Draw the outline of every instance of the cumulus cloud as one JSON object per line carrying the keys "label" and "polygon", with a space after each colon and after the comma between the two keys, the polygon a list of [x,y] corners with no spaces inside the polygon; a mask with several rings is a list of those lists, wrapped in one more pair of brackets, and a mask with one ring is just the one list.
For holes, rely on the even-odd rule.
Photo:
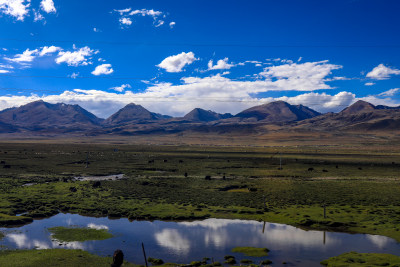
{"label": "cumulus cloud", "polygon": [[47,13],[54,13],[56,12],[56,8],[55,8],[53,0],[42,0],[40,4],[42,10],[43,10]]}
{"label": "cumulus cloud", "polygon": [[122,84],[121,86],[111,87],[110,89],[120,92],[126,91],[124,90],[127,88],[132,88],[130,84]]}
{"label": "cumulus cloud", "polygon": [[366,85],[364,86],[372,86],[376,84],[372,82],[368,82],[364,84]]}
{"label": "cumulus cloud", "polygon": [[[344,91],[333,95],[312,92],[290,97],[280,97],[256,98],[240,92],[240,88],[231,88],[232,92],[225,91],[221,94],[210,91],[190,93],[180,96],[177,94],[184,91],[176,88],[168,90],[172,85],[165,84],[159,85],[160,91],[153,89],[154,90],[141,93],[134,93],[128,90],[122,93],[107,92],[98,90],[85,90],[77,89],[70,91],[66,91],[57,95],[40,96],[36,95],[24,96],[0,96],[0,110],[7,108],[20,106],[36,100],[42,100],[51,103],[58,103],[77,104],[96,115],[102,118],[106,118],[121,108],[130,103],[134,103],[139,104],[154,112],[175,116],[182,116],[194,108],[199,107],[208,110],[212,110],[221,113],[230,112],[228,113],[236,114],[250,107],[280,100],[296,105],[301,104],[312,108],[320,112],[337,112],[341,110],[345,107],[361,99],[376,105],[399,106],[400,102],[387,98],[380,98],[372,96],[360,98],[356,97],[353,93]],[[186,91],[191,89],[196,90],[196,88],[185,86]],[[200,97],[193,97],[198,94]],[[161,91],[166,88],[166,92]],[[171,92],[171,96],[166,95]]]}
{"label": "cumulus cloud", "polygon": [[7,60],[11,62],[20,63],[29,63],[33,61],[36,57],[38,54],[38,49],[33,50],[27,49],[21,54],[17,54],[12,58],[4,58]]}
{"label": "cumulus cloud", "polygon": [[61,47],[51,46],[45,46],[43,47],[42,47],[40,52],[39,55],[40,56],[45,56],[45,55],[54,53],[58,51],[61,51],[62,49]]}
{"label": "cumulus cloud", "polygon": [[112,65],[110,64],[102,64],[98,66],[97,66],[94,71],[91,72],[92,74],[96,76],[101,75],[108,75],[112,73],[113,73]]}
{"label": "cumulus cloud", "polygon": [[93,31],[99,33],[97,32],[101,32],[101,30],[95,27],[94,26]]}
{"label": "cumulus cloud", "polygon": [[30,0],[0,0],[0,12],[13,17],[20,21],[23,21],[26,15],[27,16],[28,15],[30,4]]}
{"label": "cumulus cloud", "polygon": [[131,19],[126,17],[123,17],[119,19],[119,22],[124,25],[130,25],[132,24],[132,20]]}
{"label": "cumulus cloud", "polygon": [[177,55],[170,56],[164,59],[160,64],[156,65],[156,66],[165,70],[168,72],[181,72],[186,65],[190,65],[191,64],[195,61],[197,60],[193,52],[189,52],[187,53],[183,52]]}
{"label": "cumulus cloud", "polygon": [[208,70],[220,70],[229,69],[237,65],[228,63],[229,58],[223,58],[225,59],[218,60],[216,65],[213,65],[213,60],[210,60],[208,63]]}
{"label": "cumulus cloud", "polygon": [[176,22],[170,22],[169,24],[170,28],[173,28],[176,24]]}
{"label": "cumulus cloud", "polygon": [[72,52],[70,51],[62,51],[58,53],[58,57],[56,59],[56,63],[58,64],[65,63],[69,66],[75,66],[73,67],[81,66],[85,66],[92,63],[87,59],[95,53],[95,51],[86,46],[79,49],[74,49],[76,50]]}
{"label": "cumulus cloud", "polygon": [[389,79],[391,75],[400,75],[400,70],[398,69],[388,67],[383,64],[379,64],[378,66],[368,73],[367,73],[366,77],[369,78],[377,80],[382,80]]}
{"label": "cumulus cloud", "polygon": [[33,16],[35,22],[44,20],[44,16],[39,12],[39,8],[47,13],[56,13],[56,9],[54,6],[53,0],[42,0],[40,3],[40,7],[34,8],[31,9],[32,5],[31,4],[31,0],[0,0],[0,13],[2,13],[10,16],[18,21],[24,21],[25,17],[29,16],[29,13],[32,12]]}

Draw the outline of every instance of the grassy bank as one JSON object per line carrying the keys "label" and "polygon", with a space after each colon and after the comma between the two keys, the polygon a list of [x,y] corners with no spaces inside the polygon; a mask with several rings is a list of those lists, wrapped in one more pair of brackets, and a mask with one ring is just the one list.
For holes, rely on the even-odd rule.
{"label": "grassy bank", "polygon": [[339,256],[333,257],[328,259],[321,262],[322,265],[329,267],[350,266],[348,267],[365,266],[400,266],[400,257],[389,254],[367,253],[348,252],[350,253],[345,253]]}
{"label": "grassy bank", "polygon": [[[100,266],[109,267],[112,262],[112,257],[100,257],[81,250],[59,249],[47,249],[45,250],[10,250],[0,251],[0,266],[7,267],[24,267],[28,266],[32,267],[53,266],[53,267],[76,266]],[[126,261],[123,266],[138,266],[127,262]]]}

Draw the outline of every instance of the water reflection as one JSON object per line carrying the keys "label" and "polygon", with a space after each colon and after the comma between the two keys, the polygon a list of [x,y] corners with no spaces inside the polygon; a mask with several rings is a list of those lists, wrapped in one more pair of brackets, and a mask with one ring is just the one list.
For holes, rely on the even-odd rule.
{"label": "water reflection", "polygon": [[12,243],[14,243],[16,248],[21,249],[40,249],[61,248],[76,249],[80,249],[84,250],[85,246],[80,242],[60,242],[56,240],[50,240],[30,239],[27,234],[22,233],[18,234],[14,233],[6,234],[6,238]]}
{"label": "water reflection", "polygon": [[[118,248],[124,251],[124,255],[129,261],[144,265],[141,244],[145,244],[147,256],[157,258],[161,258],[166,262],[186,263],[206,257],[213,257],[215,261],[223,262],[223,255],[232,254],[239,260],[246,256],[230,252],[233,247],[242,246],[267,247],[270,251],[268,258],[274,262],[274,266],[279,266],[283,261],[296,266],[320,266],[319,262],[324,259],[351,251],[385,253],[400,255],[400,245],[394,240],[383,236],[313,231],[305,231],[288,225],[250,221],[219,219],[209,219],[201,221],[187,222],[137,221],[131,222],[126,219],[110,220],[106,218],[94,218],[68,214],[59,214],[50,218],[36,221],[28,225],[15,229],[0,228],[7,236],[0,241],[0,247],[21,249],[76,248],[85,250],[103,256],[111,255]],[[95,229],[108,229],[115,237],[106,240],[64,243],[53,239],[47,228],[56,226],[66,226],[89,227]],[[257,263],[261,258],[253,258]]]}
{"label": "water reflection", "polygon": [[175,229],[164,229],[154,234],[155,239],[159,245],[176,251],[178,253],[186,254],[190,251],[191,243],[190,245],[190,240],[186,238]]}

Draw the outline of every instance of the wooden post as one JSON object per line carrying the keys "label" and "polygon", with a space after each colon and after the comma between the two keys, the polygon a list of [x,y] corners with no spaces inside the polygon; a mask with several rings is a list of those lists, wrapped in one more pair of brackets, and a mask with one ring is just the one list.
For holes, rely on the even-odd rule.
{"label": "wooden post", "polygon": [[326,231],[324,231],[323,238],[323,243],[325,246],[326,242]]}
{"label": "wooden post", "polygon": [[148,267],[147,259],[144,246],[143,241],[142,243],[142,248],[145,261],[145,266]]}
{"label": "wooden post", "polygon": [[266,223],[264,220],[262,233],[264,234]]}

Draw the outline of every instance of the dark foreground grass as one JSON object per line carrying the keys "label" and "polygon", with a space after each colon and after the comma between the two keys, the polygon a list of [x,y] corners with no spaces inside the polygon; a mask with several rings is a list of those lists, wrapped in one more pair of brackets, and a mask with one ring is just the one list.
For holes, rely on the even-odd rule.
{"label": "dark foreground grass", "polygon": [[[42,267],[44,266],[61,267],[94,266],[99,267],[109,267],[112,262],[112,257],[102,257],[88,253],[88,252],[80,250],[58,249],[49,249],[47,250],[10,250],[0,251],[0,266],[5,267]],[[125,266],[139,266],[126,262],[122,265]]]}
{"label": "dark foreground grass", "polygon": [[266,248],[245,247],[236,247],[232,249],[232,252],[245,254],[245,256],[256,257],[263,257],[268,256],[268,254],[269,250]]}
{"label": "dark foreground grass", "polygon": [[347,266],[351,267],[362,266],[392,266],[390,267],[400,266],[400,257],[389,254],[366,253],[348,252],[350,253],[345,253],[339,256],[333,257],[328,259],[321,262],[322,265],[329,267],[342,267]]}
{"label": "dark foreground grass", "polygon": [[104,240],[113,237],[113,235],[106,230],[104,229],[79,228],[71,227],[54,227],[47,229],[53,234],[52,237],[60,241],[67,242],[79,241],[80,242],[91,240]]}

